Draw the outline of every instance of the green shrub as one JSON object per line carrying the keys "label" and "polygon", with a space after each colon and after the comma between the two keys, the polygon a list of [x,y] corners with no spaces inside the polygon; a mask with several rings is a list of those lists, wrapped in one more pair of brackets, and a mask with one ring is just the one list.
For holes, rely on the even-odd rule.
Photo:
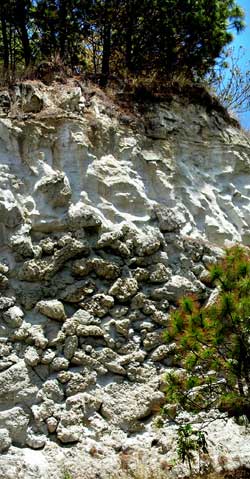
{"label": "green shrub", "polygon": [[190,472],[192,475],[192,463],[195,462],[195,452],[200,456],[201,453],[208,454],[207,444],[206,439],[205,432],[198,430],[194,430],[190,424],[186,424],[188,425],[180,426],[178,430],[177,449],[178,458],[184,463],[186,460],[188,463]]}
{"label": "green shrub", "polygon": [[238,246],[226,250],[224,258],[211,268],[210,273],[211,284],[216,285],[218,289],[217,298],[210,304],[201,305],[194,297],[186,297],[181,300],[179,308],[172,313],[169,326],[165,336],[167,342],[176,342],[175,370],[166,376],[166,405],[163,409],[170,415],[175,415],[180,409],[193,412],[208,411],[211,407],[216,407],[232,416],[246,415],[250,419],[250,273],[250,255],[249,250]]}

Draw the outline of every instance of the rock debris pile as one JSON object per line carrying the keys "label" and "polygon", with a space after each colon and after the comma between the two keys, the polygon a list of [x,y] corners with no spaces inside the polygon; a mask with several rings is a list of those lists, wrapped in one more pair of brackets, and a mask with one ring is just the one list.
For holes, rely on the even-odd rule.
{"label": "rock debris pile", "polygon": [[[174,344],[170,347],[163,343],[163,334],[168,322],[169,309],[186,293],[194,293],[205,299],[209,293],[202,281],[206,276],[206,264],[214,259],[210,246],[199,240],[180,238],[178,223],[174,223],[169,210],[162,208],[161,212],[167,232],[155,227],[141,233],[126,224],[103,234],[101,220],[93,214],[90,227],[90,216],[88,210],[86,224],[84,204],[74,207],[74,218],[80,217],[73,227],[67,226],[67,231],[54,233],[32,232],[21,242],[8,249],[15,259],[15,268],[9,268],[5,262],[1,263],[1,351],[0,396],[1,406],[7,410],[0,412],[0,424],[15,445],[42,448],[48,436],[55,437],[65,444],[78,441],[93,416],[97,414],[128,432],[140,431],[144,427],[140,420],[150,417],[162,402],[163,395],[159,390],[159,381],[166,367],[171,366],[171,358],[174,353]],[[23,246],[29,243],[29,251]],[[171,223],[166,222],[170,214]]]}

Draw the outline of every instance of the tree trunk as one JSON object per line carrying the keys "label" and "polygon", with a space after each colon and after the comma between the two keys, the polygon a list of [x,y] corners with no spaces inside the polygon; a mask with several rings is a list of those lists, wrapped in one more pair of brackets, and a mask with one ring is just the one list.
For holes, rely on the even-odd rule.
{"label": "tree trunk", "polygon": [[31,59],[31,51],[30,44],[27,27],[27,14],[26,10],[27,6],[23,0],[19,0],[17,3],[16,10],[16,17],[14,20],[16,26],[18,30],[23,49],[23,54],[25,62],[26,67],[30,65]]}
{"label": "tree trunk", "polygon": [[127,26],[126,37],[126,53],[125,60],[126,66],[129,71],[132,71],[132,21],[130,18]]}
{"label": "tree trunk", "polygon": [[7,29],[6,20],[2,11],[1,13],[1,27],[2,31],[3,47],[3,51],[4,69],[7,70],[8,70],[9,66],[9,51],[8,40]]}
{"label": "tree trunk", "polygon": [[25,61],[25,66],[28,67],[31,61],[31,53],[30,44],[27,32],[26,27],[23,23],[21,26],[20,24],[20,29],[21,35],[20,35],[23,48],[24,59]]}
{"label": "tree trunk", "polygon": [[66,58],[66,54],[65,50],[66,48],[67,28],[66,24],[67,20],[66,21],[67,13],[66,2],[65,0],[61,0],[60,2],[59,17],[59,38],[60,52],[60,56],[62,60]]}
{"label": "tree trunk", "polygon": [[9,25],[9,36],[8,34],[9,45],[10,61],[10,65],[12,73],[13,75],[13,55],[12,40],[14,27],[11,25]]}
{"label": "tree trunk", "polygon": [[244,397],[245,396],[244,392],[243,377],[244,359],[244,352],[245,348],[242,339],[240,339],[239,342],[239,353],[237,369],[237,379],[240,396]]}
{"label": "tree trunk", "polygon": [[107,84],[108,79],[110,71],[110,60],[111,40],[111,27],[110,23],[106,23],[104,26],[103,46],[102,65],[101,79],[100,84],[105,87]]}
{"label": "tree trunk", "polygon": [[138,4],[133,0],[127,0],[126,5],[126,24],[125,47],[125,61],[126,67],[128,71],[132,72],[134,71],[133,58],[133,37],[135,30],[138,17]]}

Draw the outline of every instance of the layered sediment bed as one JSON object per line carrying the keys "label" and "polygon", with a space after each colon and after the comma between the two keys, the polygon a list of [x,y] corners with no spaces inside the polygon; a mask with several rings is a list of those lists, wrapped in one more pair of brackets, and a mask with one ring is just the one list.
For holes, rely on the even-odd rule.
{"label": "layered sediment bed", "polygon": [[[27,82],[1,94],[0,143],[0,289],[0,451],[0,478],[11,479],[48,478],[63,478],[68,470],[76,478],[108,477],[122,466],[126,454],[131,462],[140,460],[161,473],[181,474],[181,466],[175,465],[176,427],[171,424],[159,431],[153,426],[155,413],[165,401],[161,386],[164,372],[172,366],[175,344],[164,345],[163,333],[167,326],[170,311],[184,294],[194,294],[205,302],[213,293],[207,282],[208,269],[222,254],[223,244],[238,241],[249,245],[250,142],[242,133],[214,111],[209,113],[200,105],[188,103],[174,95],[170,103],[161,102],[144,106],[143,117],[138,104],[126,113],[100,91],[71,83],[46,87],[39,83]],[[211,438],[210,457],[216,467],[224,454],[229,468],[248,464],[247,439],[240,426],[213,411],[207,418]]]}

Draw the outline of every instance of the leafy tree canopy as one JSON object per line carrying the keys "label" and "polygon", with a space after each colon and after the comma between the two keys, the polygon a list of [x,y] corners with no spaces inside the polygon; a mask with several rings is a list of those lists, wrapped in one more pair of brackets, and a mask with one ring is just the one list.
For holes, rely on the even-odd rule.
{"label": "leafy tree canopy", "polygon": [[105,81],[111,73],[119,76],[130,73],[146,75],[153,72],[160,76],[170,78],[181,73],[191,80],[196,80],[204,76],[214,64],[221,51],[232,39],[232,30],[239,32],[244,26],[244,13],[234,0],[1,0],[0,11],[0,59],[5,70],[13,70],[59,56],[62,62],[77,71],[85,70],[101,75]]}

